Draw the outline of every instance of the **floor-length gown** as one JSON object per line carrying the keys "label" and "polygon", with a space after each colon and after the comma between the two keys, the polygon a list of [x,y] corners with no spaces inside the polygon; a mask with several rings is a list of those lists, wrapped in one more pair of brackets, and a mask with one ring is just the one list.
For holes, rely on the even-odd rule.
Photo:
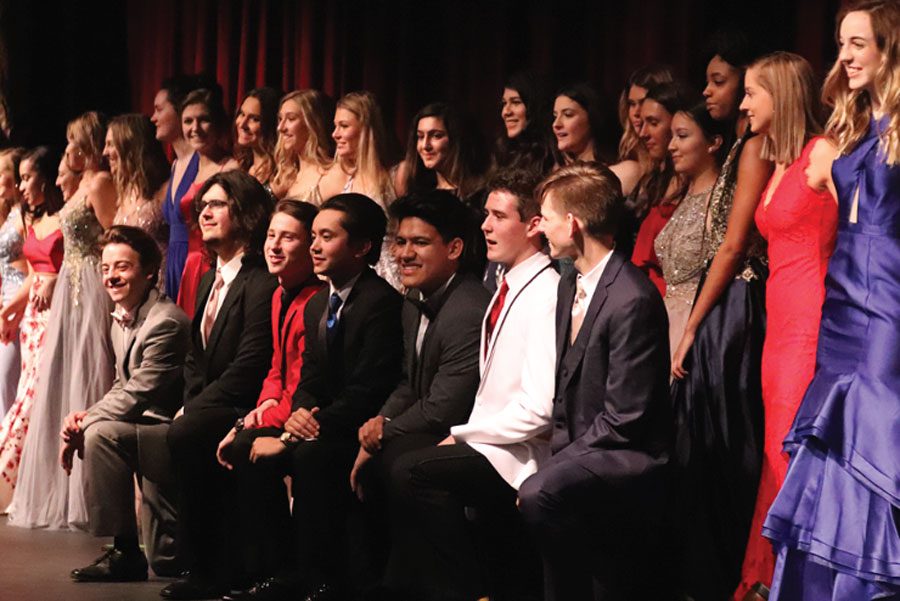
{"label": "floor-length gown", "polygon": [[[698,328],[685,365],[688,375],[673,382],[672,397],[675,422],[675,448],[673,454],[673,467],[677,485],[673,503],[676,570],[682,591],[696,601],[721,601],[732,595],[740,580],[740,572],[754,507],[762,460],[763,420],[760,368],[765,326],[765,244],[753,227],[744,262]],[[749,132],[738,140],[730,151],[710,197],[705,240],[706,261],[711,261],[724,240],[733,203],[738,162]]]}
{"label": "floor-length gown", "polygon": [[165,259],[165,293],[172,299],[177,299],[181,282],[182,273],[188,253],[189,237],[189,221],[185,220],[181,208],[183,198],[194,181],[199,170],[200,157],[199,153],[192,153],[184,173],[177,187],[173,188],[173,183],[175,171],[175,164],[173,164],[162,209],[163,216],[169,227],[169,236]]}
{"label": "floor-length gown", "polygon": [[60,212],[61,228],[64,234],[65,256],[54,293],[39,374],[30,430],[24,447],[19,480],[10,511],[10,524],[22,527],[47,527],[53,529],[85,526],[88,518],[82,476],[82,462],[76,461],[69,478],[58,463],[59,435],[64,417],[73,411],[86,410],[109,390],[113,380],[114,358],[109,337],[113,305],[102,285],[96,243],[104,230],[83,197],[70,200]]}
{"label": "floor-length gown", "polygon": [[710,189],[696,193],[688,194],[682,199],[674,213],[656,237],[653,248],[662,268],[665,290],[664,300],[669,321],[670,353],[674,353],[684,333],[696,295],[705,259],[703,252],[704,232]]}
{"label": "floor-length gown", "polygon": [[[18,226],[22,224],[21,211],[17,208],[13,208],[0,228],[0,297],[4,305],[10,301],[22,285],[26,275],[11,264],[15,261],[22,257],[24,242]],[[16,398],[21,368],[20,344],[17,336],[13,341],[6,343],[0,342],[0,418],[6,415]]]}
{"label": "floor-length gown", "polygon": [[[769,508],[784,480],[788,463],[782,444],[814,372],[816,347],[825,292],[824,283],[828,262],[834,247],[837,222],[837,202],[828,190],[813,190],[808,186],[806,173],[812,149],[821,138],[816,137],[808,143],[797,160],[786,169],[767,205],[764,199],[758,205],[755,218],[759,231],[768,241],[769,274],[766,291],[767,331],[762,358],[762,388],[765,417],[764,457],[754,513],[742,570],[742,582],[734,598],[739,601],[757,581],[770,586],[775,562],[771,543],[762,536],[762,525]],[[766,199],[773,184],[771,180],[761,198]]]}
{"label": "floor-length gown", "polygon": [[33,228],[29,228],[23,248],[26,258],[38,272],[33,277],[28,299],[20,324],[19,333],[22,363],[15,401],[0,425],[0,512],[6,512],[12,500],[19,476],[22,452],[28,431],[33,408],[40,361],[42,356],[50,309],[37,310],[35,306],[35,291],[45,280],[45,274],[58,272],[63,262],[63,239],[61,230],[57,230],[41,239],[36,238]]}
{"label": "floor-length gown", "polygon": [[852,152],[835,160],[832,172],[840,203],[837,242],[828,268],[814,374],[784,445],[792,457],[784,483],[770,510],[762,532],[775,544],[777,560],[770,599],[784,601],[865,601],[873,599],[900,600],[900,539],[898,527],[900,500],[900,165],[888,166],[877,133],[892,115],[886,115],[881,122],[871,121],[868,133]]}

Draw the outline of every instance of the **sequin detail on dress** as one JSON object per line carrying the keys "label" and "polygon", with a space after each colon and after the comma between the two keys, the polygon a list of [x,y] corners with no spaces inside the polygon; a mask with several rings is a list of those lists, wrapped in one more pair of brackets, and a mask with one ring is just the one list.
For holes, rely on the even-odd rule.
{"label": "sequin detail on dress", "polygon": [[63,265],[69,281],[69,290],[73,305],[78,306],[80,299],[82,269],[95,269],[99,275],[99,255],[97,244],[103,232],[103,228],[97,219],[92,208],[86,205],[86,196],[79,199],[71,199],[60,212],[60,228],[63,232],[64,244],[64,256]]}

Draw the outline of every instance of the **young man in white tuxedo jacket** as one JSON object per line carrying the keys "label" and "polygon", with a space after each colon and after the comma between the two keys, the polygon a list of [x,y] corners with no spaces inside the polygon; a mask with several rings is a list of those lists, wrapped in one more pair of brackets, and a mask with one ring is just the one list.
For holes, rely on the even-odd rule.
{"label": "young man in white tuxedo jacket", "polygon": [[[480,381],[469,422],[450,428],[451,435],[437,446],[421,451],[403,463],[412,466],[398,484],[405,488],[421,533],[413,554],[419,563],[406,571],[419,579],[406,585],[415,598],[470,599],[507,593],[518,599],[534,598],[540,593],[531,586],[540,569],[521,528],[515,504],[518,486],[549,456],[549,435],[554,381],[555,347],[554,313],[559,276],[542,250],[538,208],[532,193],[540,177],[528,171],[512,170],[497,175],[490,183],[483,228],[489,260],[502,264],[505,273],[483,319],[479,352]],[[491,513],[490,521],[504,539],[502,554],[516,559],[518,580],[515,592],[506,590],[509,584],[497,585],[495,574],[485,575],[466,515],[466,506]]]}
{"label": "young man in white tuxedo jacket", "polygon": [[169,424],[178,408],[177,401],[183,386],[183,365],[189,342],[191,324],[181,309],[155,289],[162,256],[154,240],[141,229],[127,226],[114,226],[104,235],[101,268],[104,286],[116,306],[110,333],[116,361],[116,376],[111,389],[87,411],[73,412],[64,419],[60,457],[62,466],[69,474],[76,453],[85,460],[85,476],[91,534],[98,536],[114,536],[114,545],[92,565],[71,571],[75,581],[123,581],[146,580],[148,563],[138,545],[138,531],[134,511],[134,478],[137,473],[142,492],[141,530],[151,565],[157,574],[177,575],[174,557],[175,515],[172,473],[166,439]]}

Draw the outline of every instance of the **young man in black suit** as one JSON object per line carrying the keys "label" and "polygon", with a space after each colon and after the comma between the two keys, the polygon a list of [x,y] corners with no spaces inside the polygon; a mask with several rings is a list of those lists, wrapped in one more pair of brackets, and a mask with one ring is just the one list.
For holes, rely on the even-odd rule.
{"label": "young man in black suit", "polygon": [[519,491],[520,511],[533,532],[544,560],[547,601],[618,600],[664,600],[670,597],[664,568],[670,560],[661,551],[667,462],[671,444],[671,416],[668,394],[669,361],[667,317],[662,299],[650,280],[623,256],[613,252],[613,241],[622,204],[620,182],[610,170],[598,164],[580,162],[560,169],[545,180],[537,192],[542,201],[540,224],[554,258],[571,257],[575,268],[560,279],[556,318],[557,366],[550,459],[523,483]]}
{"label": "young man in black suit", "polygon": [[179,553],[190,575],[163,588],[161,596],[171,599],[203,599],[224,594],[232,584],[234,552],[229,548],[234,501],[230,475],[216,460],[216,446],[237,420],[253,408],[269,366],[272,351],[271,300],[277,281],[269,273],[260,254],[273,203],[270,196],[254,178],[238,170],[214,174],[198,192],[194,208],[205,244],[216,265],[202,277],[198,290],[198,304],[192,325],[192,343],[186,359],[183,415],[175,418],[167,434],[178,486]]}

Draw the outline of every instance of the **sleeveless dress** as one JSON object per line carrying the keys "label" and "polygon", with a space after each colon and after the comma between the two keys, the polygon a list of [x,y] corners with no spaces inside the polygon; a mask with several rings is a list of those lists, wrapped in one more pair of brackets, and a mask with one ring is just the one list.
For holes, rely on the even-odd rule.
{"label": "sleeveless dress", "polygon": [[83,197],[70,200],[60,212],[61,227],[64,237],[65,255],[53,296],[43,355],[41,361],[30,431],[24,447],[19,481],[10,510],[10,524],[22,527],[61,529],[86,526],[88,518],[82,476],[82,462],[76,461],[69,478],[60,467],[58,461],[59,435],[64,417],[71,412],[85,410],[102,397],[111,387],[114,373],[114,355],[111,347],[110,334],[112,303],[102,285],[96,243],[104,230]]}
{"label": "sleeveless dress", "polygon": [[669,320],[670,353],[674,353],[684,333],[696,295],[705,259],[703,252],[704,230],[710,189],[686,195],[678,205],[671,217],[654,240],[654,249],[660,263],[665,287],[664,300]]}
{"label": "sleeveless dress", "polygon": [[163,290],[166,272],[166,261],[168,257],[167,248],[170,228],[164,218],[161,205],[153,201],[145,201],[134,205],[127,211],[123,211],[121,207],[117,212],[113,221],[114,225],[127,225],[137,227],[145,231],[155,240],[161,251],[163,259],[160,269],[160,277],[157,287]]}
{"label": "sleeveless dress", "polygon": [[[41,358],[50,309],[38,310],[34,306],[35,291],[45,278],[37,272],[33,278],[28,300],[20,324],[19,335],[22,359],[20,376],[15,400],[11,408],[6,414],[0,427],[0,512],[7,512],[16,488],[21,458],[34,402],[39,364]],[[40,240],[30,226],[23,247],[23,254],[35,270],[44,273],[58,273],[63,260],[63,239],[61,230],[57,230]]]}
{"label": "sleeveless dress", "polygon": [[165,259],[165,289],[166,295],[173,299],[178,297],[182,274],[188,253],[189,230],[188,225],[190,221],[183,220],[181,205],[183,198],[194,181],[199,170],[200,156],[195,152],[188,160],[188,164],[177,189],[173,190],[173,183],[175,168],[175,163],[173,163],[167,190],[162,209],[163,218],[169,226],[169,236]]}
{"label": "sleeveless dress", "polygon": [[871,121],[868,133],[852,152],[834,161],[832,172],[839,199],[838,241],[828,267],[814,374],[784,444],[792,457],[784,484],[772,506],[762,532],[775,544],[777,561],[770,599],[789,601],[865,601],[873,599],[900,599],[900,539],[898,525],[900,501],[900,165],[888,166],[877,135],[890,116],[881,121]]}
{"label": "sleeveless dress", "polygon": [[[689,374],[672,384],[675,438],[673,466],[676,483],[673,524],[677,553],[676,569],[682,591],[696,601],[722,601],[732,594],[740,581],[741,567],[754,508],[762,461],[763,421],[760,367],[765,328],[765,282],[768,272],[765,262],[765,243],[752,227],[745,261],[699,327],[684,366]],[[724,240],[733,201],[740,153],[751,134],[747,131],[732,147],[711,193],[704,240],[706,261],[710,263]]]}
{"label": "sleeveless dress", "polygon": [[781,446],[814,372],[816,347],[825,291],[824,282],[828,261],[834,248],[837,222],[837,204],[830,192],[814,190],[807,185],[806,171],[812,149],[821,138],[816,136],[807,144],[796,161],[787,167],[769,202],[765,205],[772,182],[767,185],[755,215],[757,227],[768,242],[769,274],[766,290],[767,332],[762,353],[762,388],[765,417],[764,458],[754,514],[742,571],[742,582],[734,598],[739,601],[756,582],[770,585],[775,562],[771,544],[762,535],[762,525],[769,508],[784,480],[788,462]]}
{"label": "sleeveless dress", "polygon": [[[633,243],[633,251],[631,255],[631,261],[645,273],[656,286],[662,296],[666,295],[666,282],[664,278],[662,268],[654,246],[657,237],[677,208],[679,204],[664,202],[650,208],[646,216],[641,222]],[[615,248],[619,249],[619,241],[617,240]]]}
{"label": "sleeveless dress", "polygon": [[202,236],[193,216],[192,204],[195,196],[202,186],[202,183],[193,183],[182,198],[180,208],[185,223],[189,224],[188,251],[181,279],[181,284],[177,297],[177,303],[190,318],[194,317],[197,291],[201,278],[210,267],[211,263],[206,255],[202,240]]}
{"label": "sleeveless dress", "polygon": [[[4,305],[8,303],[23,284],[26,275],[11,264],[22,257],[23,247],[23,240],[17,226],[23,222],[19,208],[13,208],[0,228],[0,283],[0,296]],[[17,337],[14,341],[7,343],[0,342],[0,417],[5,416],[15,400],[21,371],[21,357],[19,341]]]}

